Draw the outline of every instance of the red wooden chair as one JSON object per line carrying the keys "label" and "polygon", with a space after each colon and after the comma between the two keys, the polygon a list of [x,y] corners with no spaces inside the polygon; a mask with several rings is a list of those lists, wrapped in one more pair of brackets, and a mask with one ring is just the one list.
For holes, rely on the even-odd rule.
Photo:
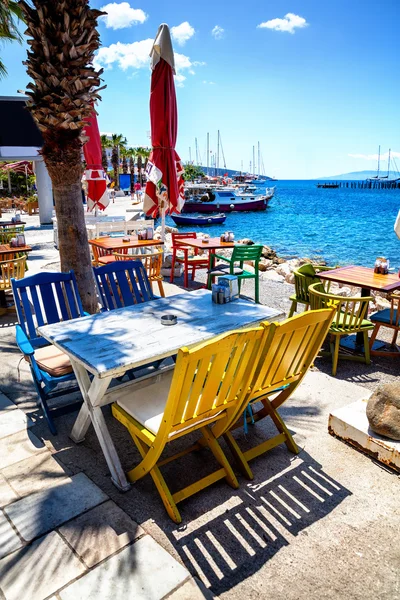
{"label": "red wooden chair", "polygon": [[[209,263],[208,257],[198,255],[198,249],[194,247],[194,255],[189,256],[190,247],[179,243],[180,239],[188,238],[197,239],[197,232],[190,232],[188,233],[172,233],[172,260],[170,282],[173,283],[174,279],[174,271],[176,262],[180,263],[184,265],[184,287],[188,288],[188,277],[189,269],[192,269],[192,280],[194,280],[196,269],[203,268],[208,269]],[[183,252],[183,257],[177,254],[178,251]]]}

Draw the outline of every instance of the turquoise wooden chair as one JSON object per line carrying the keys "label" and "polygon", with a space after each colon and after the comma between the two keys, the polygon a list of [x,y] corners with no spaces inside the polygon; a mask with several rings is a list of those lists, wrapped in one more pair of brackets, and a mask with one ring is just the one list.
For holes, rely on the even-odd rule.
{"label": "turquoise wooden chair", "polygon": [[[391,306],[375,313],[370,316],[370,321],[375,325],[370,340],[370,353],[374,356],[387,356],[400,358],[400,348],[396,343],[398,335],[400,331],[400,293],[396,292],[388,296],[391,302]],[[393,335],[389,350],[378,349],[374,351],[373,347],[375,340],[381,327],[386,327],[393,330]]]}
{"label": "turquoise wooden chair", "polygon": [[52,434],[56,435],[57,431],[52,417],[76,410],[81,405],[82,401],[67,404],[60,407],[49,407],[48,401],[56,397],[61,396],[79,389],[68,356],[37,334],[36,327],[85,316],[81,302],[74,273],[70,271],[69,273],[60,273],[44,272],[17,280],[13,278],[11,282],[19,324],[16,328],[16,339],[18,347],[29,364],[34,384],[39,397],[39,402]]}
{"label": "turquoise wooden chair", "polygon": [[[233,248],[232,256],[229,258],[211,252],[210,263],[211,268],[208,272],[208,288],[211,289],[211,284],[214,280],[216,276],[220,276],[229,274],[238,276],[239,291],[240,291],[242,281],[246,279],[255,279],[255,302],[259,304],[259,264],[263,249],[263,245],[253,245],[249,246],[243,245],[238,245]],[[254,273],[249,271],[245,270],[244,265],[245,261],[250,261],[254,262]],[[215,258],[223,261],[227,264],[219,264],[215,266]]]}

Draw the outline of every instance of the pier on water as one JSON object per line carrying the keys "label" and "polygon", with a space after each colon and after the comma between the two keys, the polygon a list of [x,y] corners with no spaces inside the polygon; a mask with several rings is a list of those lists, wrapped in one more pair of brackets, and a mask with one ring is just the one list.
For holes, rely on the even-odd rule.
{"label": "pier on water", "polygon": [[[380,189],[384,190],[389,189],[400,189],[400,179],[395,181],[336,181],[338,182],[328,181],[333,186],[342,188],[355,189],[371,189],[376,190]],[[328,183],[328,182],[321,182],[324,183]]]}

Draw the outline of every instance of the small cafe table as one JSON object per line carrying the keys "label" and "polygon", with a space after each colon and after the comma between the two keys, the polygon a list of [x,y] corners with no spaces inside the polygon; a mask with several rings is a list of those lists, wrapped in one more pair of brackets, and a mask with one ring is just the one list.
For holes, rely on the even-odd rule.
{"label": "small cafe table", "polygon": [[8,221],[0,221],[0,227],[3,228],[9,227],[12,228],[16,226],[23,225],[24,225],[27,223],[23,221],[16,222]]}
{"label": "small cafe table", "polygon": [[212,255],[211,250],[224,249],[230,249],[235,246],[235,242],[221,242],[220,238],[209,238],[207,242],[200,238],[183,238],[179,240],[179,244],[185,245],[191,247],[204,250],[208,250],[208,269],[211,270],[214,266],[214,260],[212,259]]}
{"label": "small cafe table", "polygon": [[[390,273],[385,275],[375,273],[374,269],[360,266],[346,266],[329,271],[325,271],[318,273],[318,277],[323,280],[333,281],[361,288],[361,296],[364,297],[370,296],[371,290],[385,292],[389,293],[400,288],[400,279],[397,274]],[[341,342],[341,345],[350,349],[361,347],[363,344],[363,333],[358,333],[354,344],[354,336],[350,336]]]}
{"label": "small cafe table", "polygon": [[33,249],[29,246],[21,246],[15,247],[8,244],[2,244],[0,247],[0,261],[8,260],[8,259],[12,260],[13,257],[21,253],[26,253],[31,251]]}
{"label": "small cafe table", "polygon": [[[110,471],[113,483],[123,492],[130,488],[123,470],[101,408],[130,393],[135,387],[143,386],[143,381],[139,379],[109,387],[112,380],[122,376],[126,371],[175,355],[182,346],[190,347],[227,331],[258,324],[262,321],[280,320],[285,316],[278,310],[242,299],[223,305],[213,304],[210,291],[202,289],[115,310],[39,327],[37,332],[45,339],[67,354],[71,361],[84,401],[72,430],[71,437],[76,443],[82,442],[89,427],[92,423]],[[172,312],[177,316],[177,325],[167,327],[161,324],[161,316]],[[172,367],[166,367],[153,376],[159,376]]]}
{"label": "small cafe table", "polygon": [[[100,238],[96,238],[89,240],[89,244],[103,249],[104,250],[109,251],[110,254],[119,250],[129,248],[143,248],[151,246],[163,246],[163,241],[154,239],[148,240],[140,240],[135,236],[105,236]],[[124,242],[122,238],[129,238],[129,242]]]}

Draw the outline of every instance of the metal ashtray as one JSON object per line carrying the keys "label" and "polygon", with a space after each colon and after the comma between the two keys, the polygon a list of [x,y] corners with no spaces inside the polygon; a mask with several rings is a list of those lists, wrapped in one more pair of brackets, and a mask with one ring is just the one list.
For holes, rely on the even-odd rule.
{"label": "metal ashtray", "polygon": [[206,239],[202,239],[202,243],[209,243],[209,239],[207,237]]}
{"label": "metal ashtray", "polygon": [[161,324],[168,326],[177,324],[177,316],[172,314],[167,314],[162,316],[161,317]]}

